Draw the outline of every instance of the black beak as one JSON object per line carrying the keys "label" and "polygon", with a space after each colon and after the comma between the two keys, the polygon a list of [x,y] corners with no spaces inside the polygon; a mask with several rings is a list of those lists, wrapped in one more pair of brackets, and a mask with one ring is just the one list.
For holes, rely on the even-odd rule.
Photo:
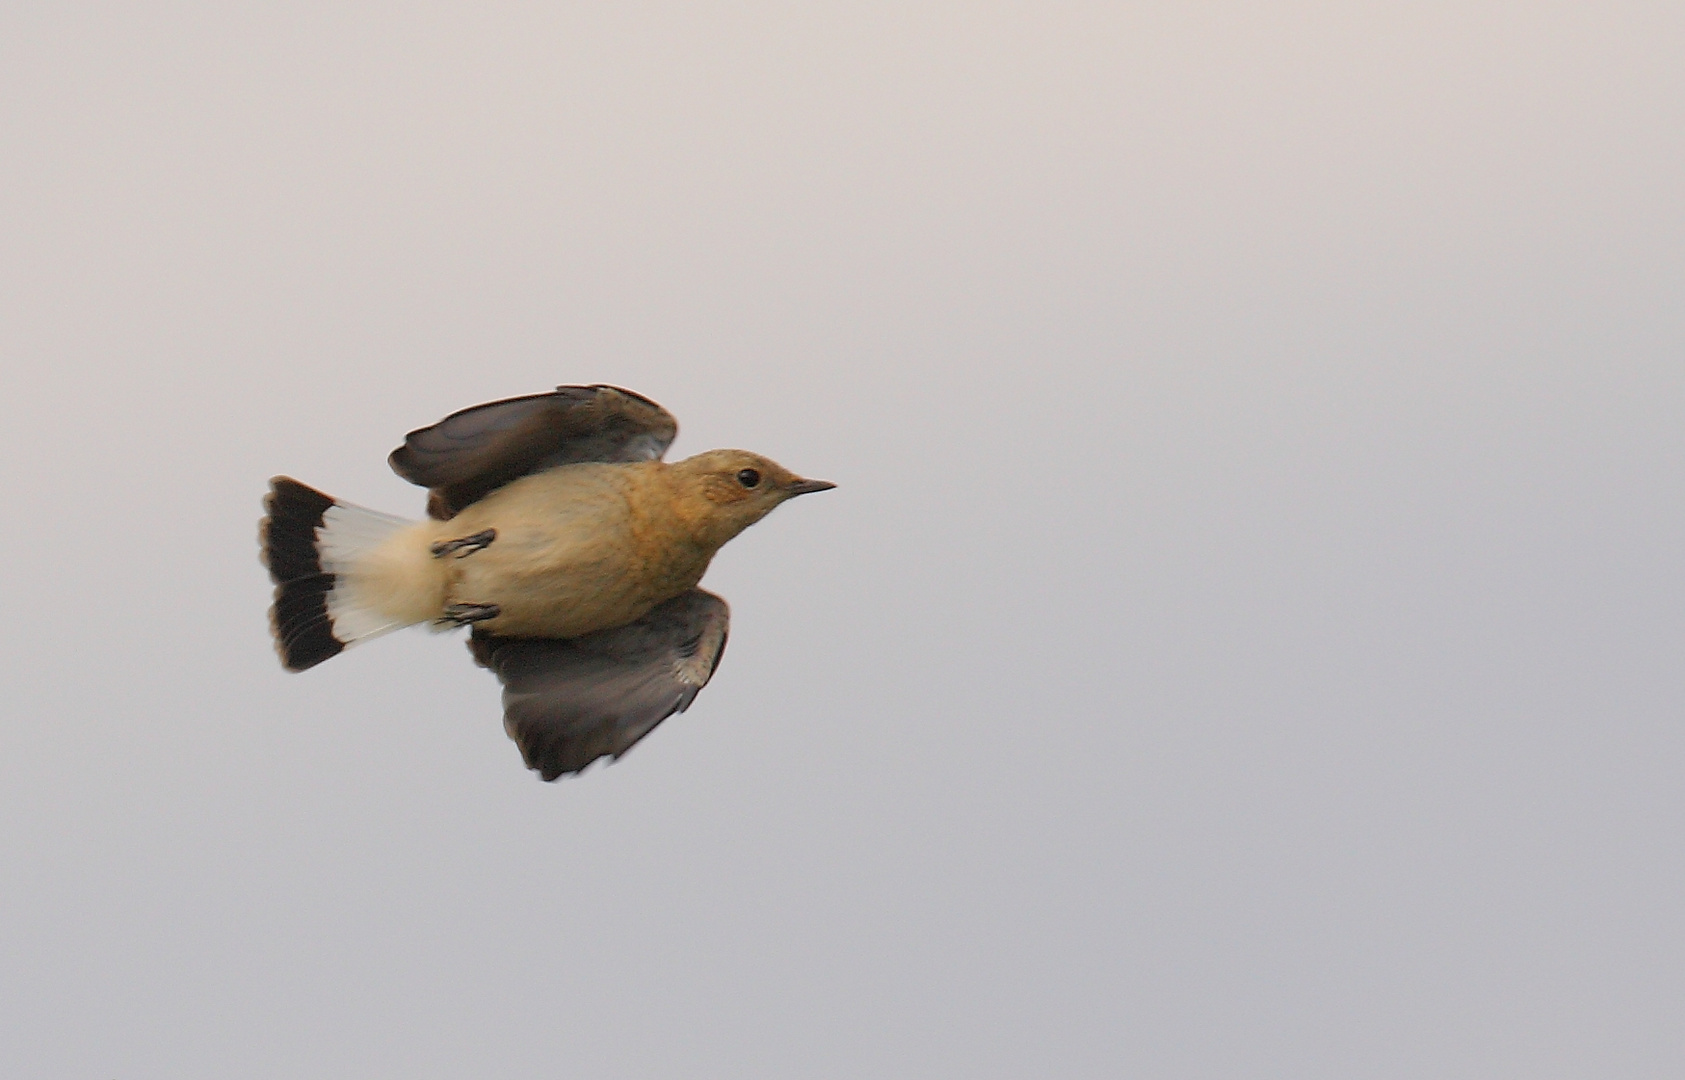
{"label": "black beak", "polygon": [[836,488],[836,484],[828,481],[807,479],[799,479],[790,484],[786,489],[791,496],[817,492]]}

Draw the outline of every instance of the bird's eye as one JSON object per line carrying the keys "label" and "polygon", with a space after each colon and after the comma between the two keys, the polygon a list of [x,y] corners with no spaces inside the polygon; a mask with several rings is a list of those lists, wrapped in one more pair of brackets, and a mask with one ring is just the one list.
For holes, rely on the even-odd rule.
{"label": "bird's eye", "polygon": [[754,488],[761,482],[761,474],[756,470],[751,468],[747,468],[740,471],[736,474],[736,478],[741,485],[746,488]]}

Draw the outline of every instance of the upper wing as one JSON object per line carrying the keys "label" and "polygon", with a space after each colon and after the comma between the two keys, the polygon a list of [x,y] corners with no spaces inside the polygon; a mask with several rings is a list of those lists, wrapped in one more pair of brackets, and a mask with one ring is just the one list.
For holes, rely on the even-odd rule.
{"label": "upper wing", "polygon": [[627,462],[660,459],[677,435],[677,420],[661,406],[630,391],[601,386],[560,386],[553,392],[501,400],[456,412],[435,424],[409,433],[404,444],[389,456],[391,466],[402,478],[431,490],[428,509],[431,516],[445,520],[497,488],[521,476],[560,465],[581,462]]}
{"label": "upper wing", "polygon": [[727,639],[729,609],[723,598],[695,588],[659,606],[632,624],[569,639],[499,637],[476,631],[468,643],[477,661],[495,672],[504,686],[505,730],[519,746],[528,767],[539,772],[547,782],[581,770],[601,756],[618,758],[668,716],[684,711],[707,682],[720,661]]}

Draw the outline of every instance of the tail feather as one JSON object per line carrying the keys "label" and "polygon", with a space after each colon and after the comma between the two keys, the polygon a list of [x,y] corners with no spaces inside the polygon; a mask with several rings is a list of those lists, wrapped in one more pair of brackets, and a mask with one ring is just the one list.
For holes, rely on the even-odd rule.
{"label": "tail feather", "polygon": [[356,561],[412,522],[342,502],[288,477],[275,477],[265,503],[268,514],[260,525],[262,557],[277,588],[270,613],[272,630],[284,667],[301,672],[338,654],[352,644],[407,625],[411,622],[359,603],[345,576]]}
{"label": "tail feather", "polygon": [[327,613],[326,598],[334,586],[333,575],[319,573],[295,579],[278,589],[271,613],[271,625],[276,645],[285,666],[294,671],[302,671],[344,650],[346,644],[334,636],[332,622]]}

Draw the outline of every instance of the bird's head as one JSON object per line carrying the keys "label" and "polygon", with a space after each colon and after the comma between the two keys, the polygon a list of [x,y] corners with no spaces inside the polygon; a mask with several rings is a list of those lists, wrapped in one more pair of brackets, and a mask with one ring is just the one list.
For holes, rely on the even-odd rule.
{"label": "bird's head", "polygon": [[798,495],[831,489],[837,485],[827,481],[805,479],[763,456],[739,449],[711,450],[677,463],[671,467],[686,514],[713,545],[719,546],[765,516],[783,502]]}

